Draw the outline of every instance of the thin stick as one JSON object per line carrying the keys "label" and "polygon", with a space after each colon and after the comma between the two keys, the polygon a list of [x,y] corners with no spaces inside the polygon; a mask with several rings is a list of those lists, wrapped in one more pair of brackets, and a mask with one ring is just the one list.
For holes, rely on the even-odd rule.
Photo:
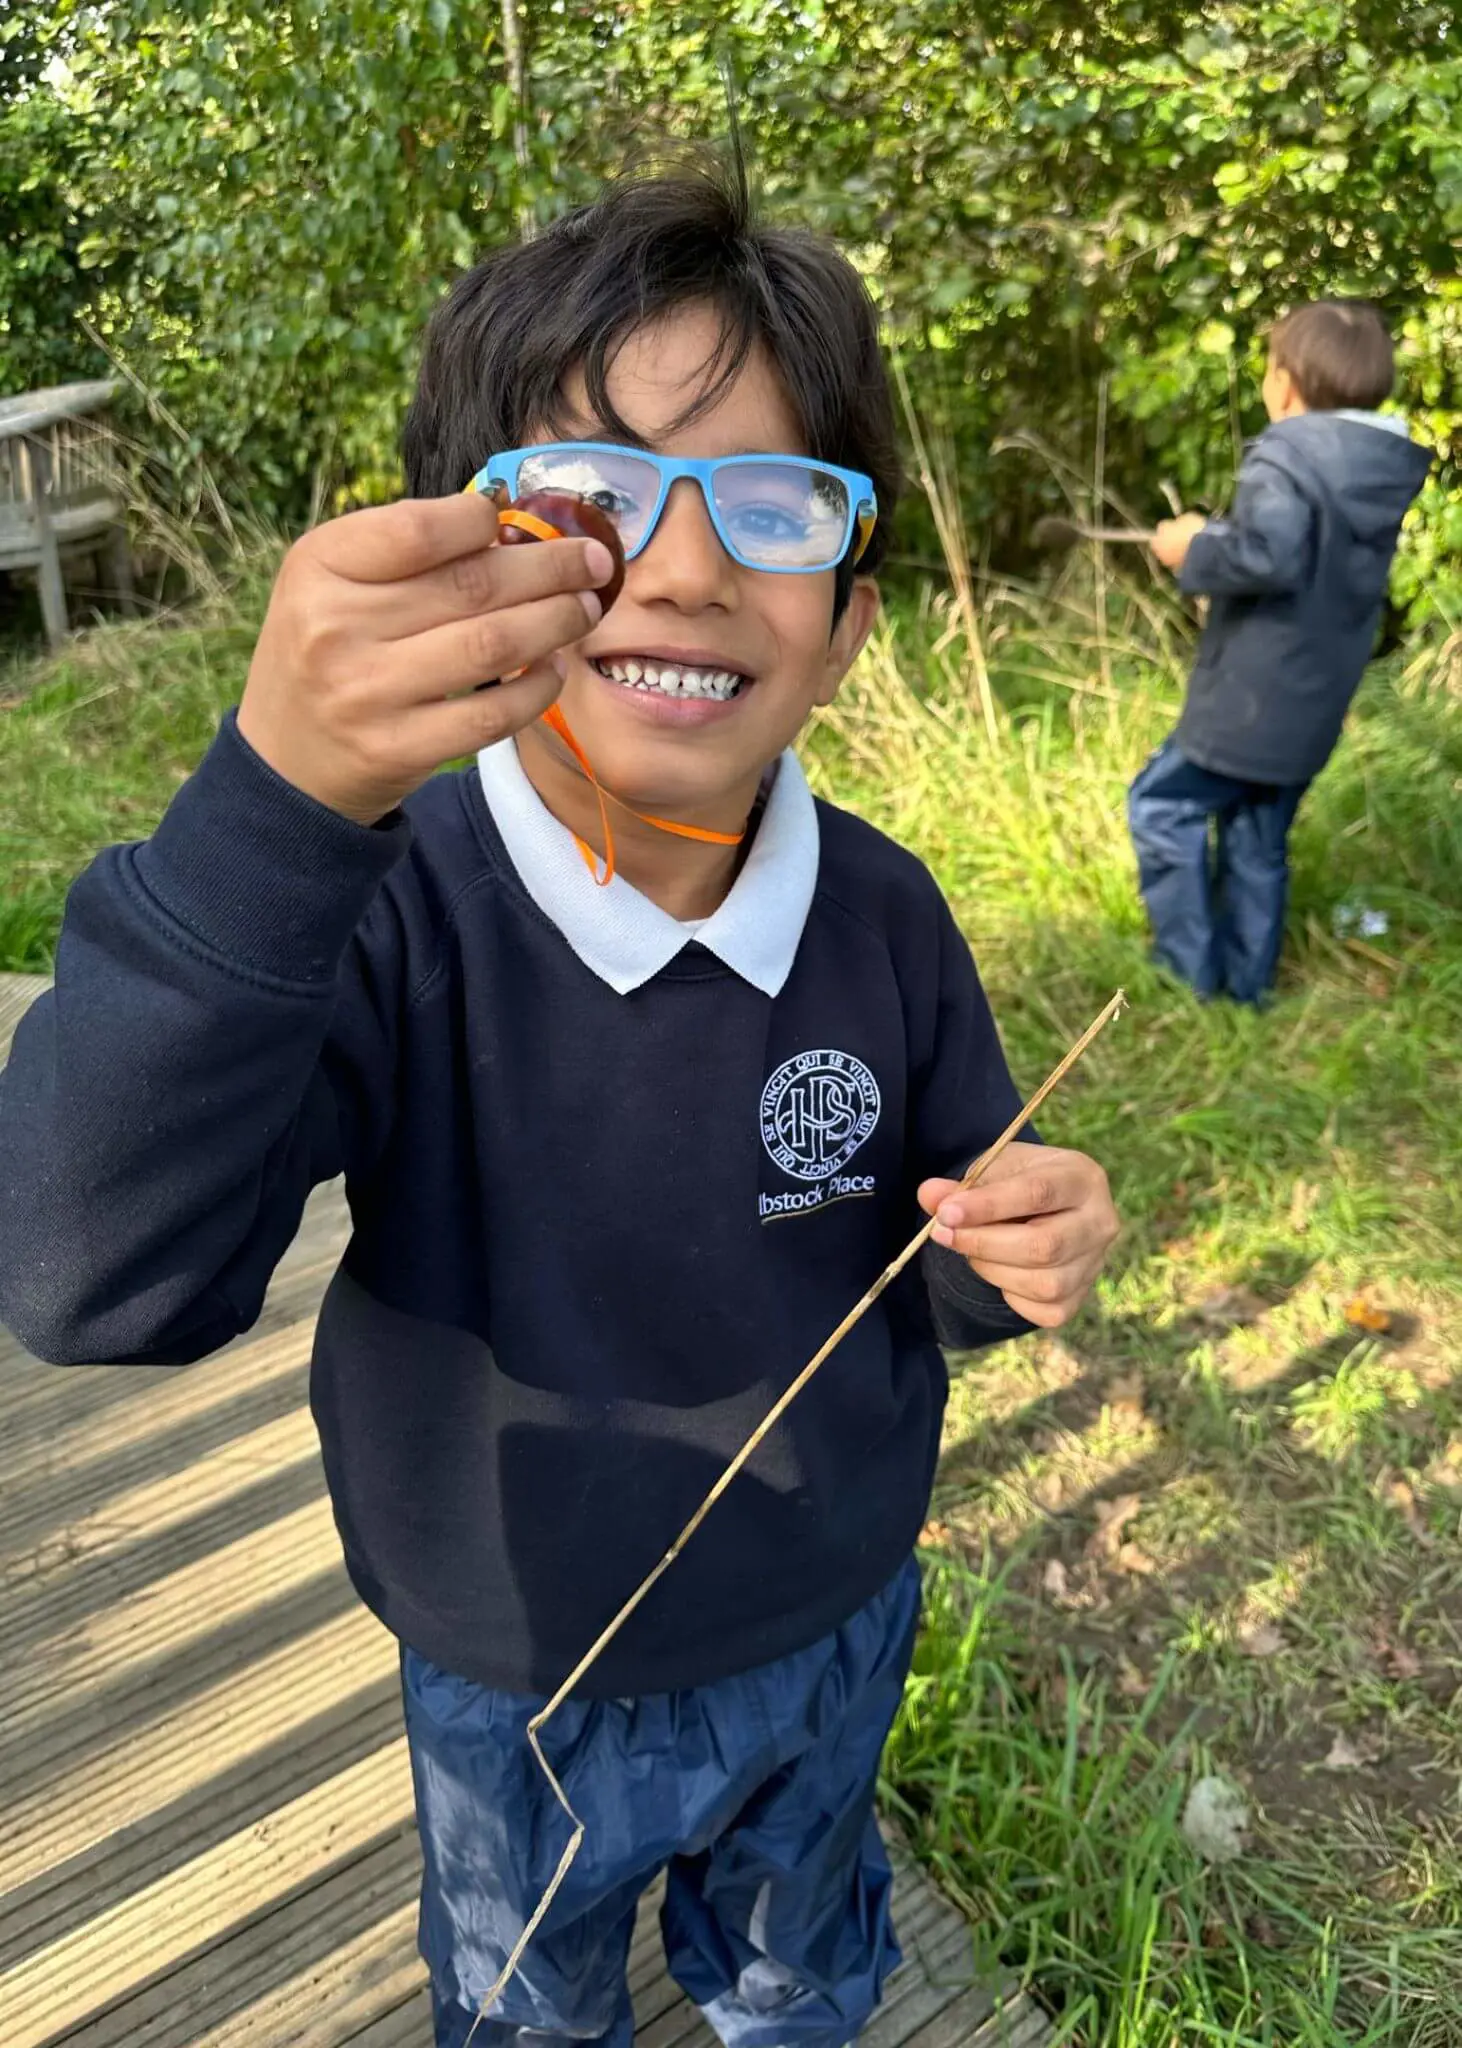
{"label": "thin stick", "polygon": [[[529,1743],[557,1801],[573,1825],[573,1832],[552,1880],[480,2006],[463,2048],[469,2048],[477,2027],[514,1977],[527,1947],[549,1909],[579,1850],[585,1826],[575,1813],[540,1744],[538,1735],[676,1559],[715,1505],[789,1406],[852,1328],[927,1242],[938,1219],[932,1215],[845,1317],[790,1384],[723,1471],[662,1558],[647,1575],[552,1696],[527,1724]],[[970,1165],[959,1184],[965,1189],[974,1187],[1028,1123],[1101,1032],[1125,1007],[1125,993],[1119,989],[993,1144]]]}
{"label": "thin stick", "polygon": [[1094,525],[1057,515],[1050,515],[1039,520],[1031,531],[1031,541],[1039,548],[1057,548],[1070,547],[1080,541],[1149,545],[1154,537],[1154,528],[1117,528]]}

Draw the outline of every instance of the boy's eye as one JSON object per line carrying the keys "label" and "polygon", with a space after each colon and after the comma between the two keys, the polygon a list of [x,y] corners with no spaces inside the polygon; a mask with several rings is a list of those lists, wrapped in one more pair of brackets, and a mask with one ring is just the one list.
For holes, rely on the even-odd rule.
{"label": "boy's eye", "polygon": [[600,484],[595,488],[581,494],[610,516],[621,519],[635,510],[635,501],[629,493],[606,484]]}
{"label": "boy's eye", "polygon": [[738,507],[733,516],[733,528],[739,538],[764,543],[802,541],[808,534],[808,522],[805,517],[775,503],[765,502]]}

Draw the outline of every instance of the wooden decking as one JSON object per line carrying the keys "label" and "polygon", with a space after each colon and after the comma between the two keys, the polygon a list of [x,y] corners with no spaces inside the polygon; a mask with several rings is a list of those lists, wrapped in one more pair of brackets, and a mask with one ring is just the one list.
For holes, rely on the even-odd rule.
{"label": "wooden decking", "polygon": [[[255,1331],[215,1359],[185,1370],[44,1369],[0,1334],[0,2039],[10,2048],[429,2048],[432,2025],[413,1933],[418,1859],[392,1640],[357,1604],[341,1569],[305,1396],[313,1310],[345,1236],[341,1202],[328,1189],[316,1196]],[[898,1920],[909,1958],[863,2042],[883,2048],[1040,2048],[1049,2027],[1033,2006],[972,1980],[970,1936],[959,1915],[916,1873],[901,1870]],[[635,1944],[632,1977],[642,2048],[707,2048],[709,2034],[665,1973],[653,1918],[647,1912]],[[0,976],[0,1061],[19,1011],[37,987]]]}

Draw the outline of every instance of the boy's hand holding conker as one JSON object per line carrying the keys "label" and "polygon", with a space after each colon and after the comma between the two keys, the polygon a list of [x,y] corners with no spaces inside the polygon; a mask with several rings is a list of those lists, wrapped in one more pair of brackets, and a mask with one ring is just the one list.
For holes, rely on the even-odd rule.
{"label": "boy's hand holding conker", "polygon": [[593,501],[576,493],[543,490],[523,495],[500,509],[499,539],[503,546],[550,538],[550,534],[534,529],[551,528],[555,537],[597,540],[608,548],[614,560],[614,573],[598,592],[605,612],[614,604],[624,585],[625,565],[622,543],[613,519]]}
{"label": "boy's hand holding conker", "polygon": [[[623,554],[617,532],[597,507],[569,499],[583,537],[558,539],[533,547],[496,545],[513,533],[484,494],[468,493],[359,511],[317,527],[290,549],[276,581],[239,710],[240,734],[278,773],[320,802],[365,824],[377,822],[446,762],[475,752],[531,723],[553,702],[563,681],[555,655],[590,631],[623,581]],[[500,677],[511,678],[484,692],[479,685]],[[548,517],[560,534],[570,528]]]}

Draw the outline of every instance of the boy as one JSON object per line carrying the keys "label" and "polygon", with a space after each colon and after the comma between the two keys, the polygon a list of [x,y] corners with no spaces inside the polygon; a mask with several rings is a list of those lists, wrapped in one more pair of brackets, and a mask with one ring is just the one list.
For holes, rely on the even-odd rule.
{"label": "boy", "polygon": [[[671,1967],[729,2044],[841,2048],[865,2023],[896,1954],[872,1803],[878,1760],[910,1657],[919,1590],[911,1552],[929,1499],[945,1385],[937,1340],[979,1345],[1073,1313],[1116,1230],[1104,1174],[1080,1154],[1022,1144],[979,1191],[952,1185],[1018,1106],[971,958],[931,878],[906,852],[809,794],[790,746],[814,705],[828,703],[872,623],[880,529],[858,557],[859,529],[898,489],[892,411],[870,303],[850,266],[813,237],[754,226],[743,190],[708,178],[632,182],[464,277],[433,321],[405,441],[410,501],[325,524],[288,555],[239,706],[149,842],[104,853],[72,892],[51,995],[24,1021],[0,1089],[0,1312],[42,1357],[188,1362],[250,1326],[311,1185],[344,1172],[355,1231],[320,1314],[311,1393],[352,1580],[400,1642],[425,1868],[421,1926],[441,2048],[456,2048],[561,1855],[567,1829],[528,1753],[524,1725],[659,1555],[756,1421],[919,1220],[937,1212],[939,1244],[866,1315],[544,1735],[588,1832],[559,1898],[479,2043],[630,2042],[625,1965],[637,1897],[663,1868]],[[477,473],[517,489],[569,481],[614,511],[630,558],[623,595],[602,614],[609,550],[579,539],[502,549]],[[613,880],[597,791],[540,716],[555,700],[612,805]],[[469,772],[433,771],[480,748]]]}
{"label": "boy", "polygon": [[1158,525],[1152,549],[1188,593],[1211,601],[1179,725],[1131,785],[1128,817],[1158,958],[1206,998],[1220,994],[1257,1005],[1273,986],[1280,952],[1288,882],[1287,839],[1300,799],[1332,751],[1372,650],[1402,517],[1426,476],[1432,456],[1409,439],[1403,420],[1374,411],[1391,392],[1394,370],[1391,341],[1375,308],[1357,301],[1320,301],[1291,310],[1273,329],[1262,393],[1271,426],[1250,445],[1240,470],[1232,512],[1211,521],[1191,512]]}

